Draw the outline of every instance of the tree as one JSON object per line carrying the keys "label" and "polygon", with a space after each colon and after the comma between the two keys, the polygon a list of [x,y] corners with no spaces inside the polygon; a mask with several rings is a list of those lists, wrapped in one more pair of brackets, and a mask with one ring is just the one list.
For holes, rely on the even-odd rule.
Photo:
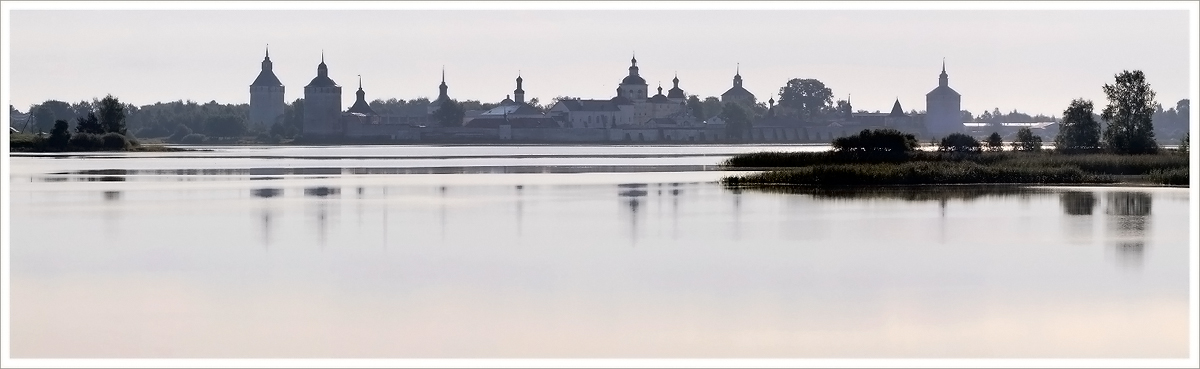
{"label": "tree", "polygon": [[463,124],[463,119],[465,115],[465,111],[460,104],[450,99],[446,99],[441,102],[439,107],[431,116],[432,120],[436,122],[443,127],[461,127]]}
{"label": "tree", "polygon": [[99,121],[105,133],[111,132],[126,135],[126,127],[125,120],[126,116],[125,107],[119,100],[110,94],[101,100],[98,108],[99,114]]}
{"label": "tree", "polygon": [[216,137],[239,137],[245,134],[248,128],[244,117],[240,116],[226,115],[221,116],[211,116],[207,118],[205,125],[210,135]]}
{"label": "tree", "polygon": [[1100,124],[1093,119],[1093,102],[1076,98],[1065,111],[1060,126],[1059,132],[1054,141],[1056,150],[1062,152],[1069,152],[1084,151],[1099,148]]}
{"label": "tree", "polygon": [[750,128],[750,120],[746,110],[737,104],[733,103],[728,103],[722,108],[721,119],[725,121],[726,127],[727,137],[741,139],[743,138],[743,133]]}
{"label": "tree", "polygon": [[721,103],[719,98],[711,96],[704,99],[702,103],[703,105],[703,113],[708,116],[702,119],[706,120],[713,117],[720,116],[723,111],[724,105]]}
{"label": "tree", "polygon": [[44,105],[37,108],[34,114],[36,126],[34,131],[43,132],[50,131],[54,127],[56,119],[55,114],[51,108]]}
{"label": "tree", "polygon": [[54,148],[62,149],[66,147],[71,135],[69,131],[69,123],[65,120],[56,120],[53,128],[48,139],[49,145]]}
{"label": "tree", "polygon": [[788,81],[786,85],[780,89],[779,105],[798,110],[800,118],[806,121],[815,121],[821,113],[831,109],[833,92],[817,79],[803,79],[795,78]]}
{"label": "tree", "polygon": [[1017,133],[1016,140],[1011,144],[1014,151],[1028,151],[1033,152],[1040,151],[1042,147],[1042,137],[1033,134],[1032,130],[1027,127],[1022,127]]}
{"label": "tree", "polygon": [[1184,134],[1184,135],[1179,146],[1179,151],[1185,155],[1188,155],[1190,150],[1190,132]]}
{"label": "tree", "polygon": [[986,147],[987,151],[996,152],[1003,150],[1003,145],[1002,138],[998,132],[993,132],[988,137],[985,142]]}
{"label": "tree", "polygon": [[846,153],[858,153],[879,154],[883,153],[894,154],[911,152],[917,147],[918,141],[912,133],[906,133],[893,129],[881,129],[873,130],[865,129],[856,134],[835,139],[832,143],[835,152]]}
{"label": "tree", "polygon": [[704,105],[699,99],[697,95],[690,95],[686,103],[686,106],[691,115],[699,121],[702,121],[708,118],[704,110]]}
{"label": "tree", "polygon": [[77,133],[100,135],[105,133],[103,126],[100,123],[95,113],[90,113],[83,117],[78,117],[75,129]]}
{"label": "tree", "polygon": [[1155,111],[1155,93],[1146,81],[1142,70],[1131,71],[1125,71],[1115,76],[1115,85],[1104,84],[1103,88],[1109,103],[1100,116],[1109,123],[1104,134],[1105,143],[1111,151],[1121,154],[1145,154],[1157,152],[1157,144],[1154,137],[1152,118]]}
{"label": "tree", "polygon": [[972,153],[977,153],[982,151],[980,142],[973,137],[962,133],[951,133],[951,134],[941,139],[939,143],[938,151],[945,152]]}

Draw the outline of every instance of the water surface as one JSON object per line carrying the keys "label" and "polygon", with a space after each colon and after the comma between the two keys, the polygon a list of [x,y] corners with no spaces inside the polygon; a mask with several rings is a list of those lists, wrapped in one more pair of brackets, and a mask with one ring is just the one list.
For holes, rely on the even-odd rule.
{"label": "water surface", "polygon": [[[593,358],[787,358],[1002,357],[1111,358],[1186,357],[1188,326],[1188,193],[1186,189],[1097,187],[1039,188],[961,186],[848,190],[728,189],[714,182],[724,174],[715,165],[729,155],[762,147],[466,147],[218,148],[210,152],[11,157],[11,354],[18,358],[122,357],[471,358],[530,357]],[[771,149],[812,150],[804,146]]]}

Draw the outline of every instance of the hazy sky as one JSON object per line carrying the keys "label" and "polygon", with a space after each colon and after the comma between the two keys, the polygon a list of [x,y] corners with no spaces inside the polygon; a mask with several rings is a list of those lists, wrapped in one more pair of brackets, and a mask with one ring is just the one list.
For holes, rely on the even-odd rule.
{"label": "hazy sky", "polygon": [[343,107],[351,106],[360,73],[368,99],[435,97],[443,64],[451,98],[496,102],[511,94],[519,70],[529,98],[547,100],[560,95],[588,98],[610,98],[627,71],[631,54],[636,52],[641,74],[654,89],[660,81],[666,91],[676,71],[687,94],[718,96],[729,88],[738,62],[747,88],[765,102],[791,78],[817,78],[843,100],[850,94],[855,109],[888,111],[897,97],[906,110],[925,110],[925,94],[935,87],[944,56],[952,87],[962,94],[962,107],[977,114],[994,108],[1059,116],[1072,98],[1084,97],[1103,105],[1102,86],[1124,69],[1144,71],[1160,102],[1169,107],[1187,96],[1194,75],[1190,71],[1189,11],[1185,10],[688,10],[685,4],[664,10],[12,10],[7,24],[10,49],[4,57],[11,70],[9,103],[24,111],[32,104],[49,99],[77,101],[110,94],[138,106],[159,101],[186,100],[244,103],[249,101],[248,86],[258,74],[265,44],[269,44],[275,72],[285,85],[287,101],[302,97],[304,87],[315,75],[322,49],[333,80],[343,86]]}

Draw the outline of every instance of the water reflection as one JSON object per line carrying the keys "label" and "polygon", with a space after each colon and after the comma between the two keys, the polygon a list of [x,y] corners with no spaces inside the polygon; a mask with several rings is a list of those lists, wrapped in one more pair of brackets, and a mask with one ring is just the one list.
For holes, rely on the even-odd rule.
{"label": "water reflection", "polygon": [[108,201],[116,201],[121,199],[121,195],[122,195],[120,191],[104,191],[103,195],[105,200]]}
{"label": "water reflection", "polygon": [[634,245],[639,237],[638,224],[638,214],[639,208],[642,204],[642,199],[649,193],[643,188],[647,188],[647,184],[641,183],[631,183],[627,184],[618,184],[619,191],[618,195],[629,209],[630,225],[630,233],[631,241]]}
{"label": "water reflection", "polygon": [[1116,252],[1125,265],[1132,266],[1138,266],[1142,264],[1145,251],[1146,235],[1149,225],[1149,216],[1151,212],[1152,198],[1148,193],[1119,191],[1109,193],[1106,198],[1106,230]]}
{"label": "water reflection", "polygon": [[1060,196],[1060,202],[1066,215],[1092,215],[1092,213],[1097,201],[1095,195],[1091,192],[1065,191]]}
{"label": "water reflection", "polygon": [[1092,192],[1074,191],[1065,191],[1059,195],[1059,201],[1065,215],[1067,215],[1063,220],[1069,242],[1075,244],[1090,244],[1092,238],[1094,218],[1092,216],[1094,209],[1097,204],[1097,198]]}
{"label": "water reflection", "polygon": [[907,201],[922,201],[969,200],[1004,197],[1016,195],[1024,195],[1023,199],[1028,201],[1028,195],[1036,193],[1045,192],[1045,190],[1017,186],[1001,185],[973,185],[969,186],[908,186],[838,187],[788,186],[728,186],[724,188],[737,195],[743,190],[768,193],[801,194],[820,199],[838,199],[855,201],[865,199],[895,199]]}
{"label": "water reflection", "polygon": [[340,194],[340,188],[334,187],[318,187],[306,188],[304,191],[306,196],[324,197],[329,196],[336,195]]}
{"label": "water reflection", "polygon": [[252,189],[251,192],[253,196],[257,197],[266,198],[270,198],[278,196],[282,193],[282,190],[277,188],[260,188],[258,189]]}

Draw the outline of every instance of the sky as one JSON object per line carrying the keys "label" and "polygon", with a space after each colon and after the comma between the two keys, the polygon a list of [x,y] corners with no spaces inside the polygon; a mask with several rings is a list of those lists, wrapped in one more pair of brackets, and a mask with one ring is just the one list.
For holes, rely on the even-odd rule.
{"label": "sky", "polygon": [[[653,90],[661,83],[665,93],[676,73],[687,95],[718,96],[731,87],[735,70],[740,70],[746,88],[763,101],[775,96],[790,78],[814,78],[831,88],[836,100],[850,98],[855,109],[889,111],[897,98],[906,110],[925,110],[925,94],[936,87],[944,59],[950,86],[962,95],[962,108],[977,114],[995,109],[1060,116],[1073,98],[1093,99],[1100,110],[1106,103],[1101,87],[1123,70],[1143,70],[1160,103],[1169,108],[1188,96],[1195,74],[1190,68],[1195,42],[1188,3],[1128,5],[1113,11],[1111,4],[1083,3],[1057,6],[1068,10],[1015,9],[1035,4],[1019,3],[1003,9],[933,9],[929,7],[971,8],[964,3],[863,5],[810,3],[661,3],[652,6],[616,3],[580,7],[563,3],[431,4],[360,3],[352,5],[275,2],[252,5],[206,4],[198,10],[157,3],[127,3],[117,6],[6,3],[8,47],[3,58],[9,69],[5,99],[21,111],[50,98],[71,102],[113,95],[135,106],[177,100],[245,104],[268,43],[275,73],[286,86],[286,101],[303,97],[303,87],[314,77],[323,52],[331,78],[343,87],[343,108],[353,104],[360,74],[367,99],[436,97],[443,67],[452,99],[497,102],[512,94],[518,74],[523,77],[526,96],[546,102],[557,96],[611,99],[635,52],[642,75]],[[696,10],[707,6],[733,9]]]}

